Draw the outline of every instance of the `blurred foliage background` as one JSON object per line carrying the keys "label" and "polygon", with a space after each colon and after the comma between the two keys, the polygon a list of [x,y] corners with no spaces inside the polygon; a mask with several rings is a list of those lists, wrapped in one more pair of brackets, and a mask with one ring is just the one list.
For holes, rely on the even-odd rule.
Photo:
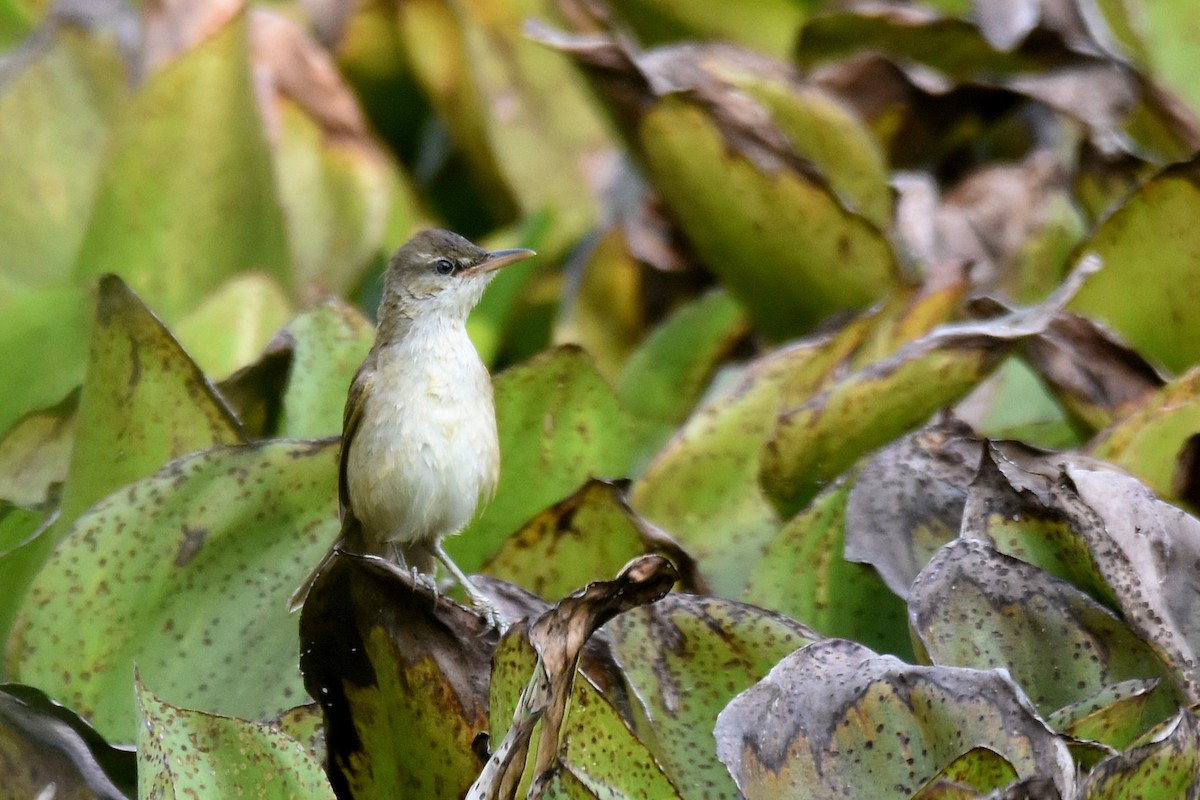
{"label": "blurred foliage background", "polygon": [[[1200,18],[1184,3],[1125,0],[740,0],[0,0],[0,677],[0,797],[330,796],[497,797],[1185,797],[1200,791],[1199,663],[1200,442]],[[335,536],[337,444],[346,386],[371,343],[381,272],[391,252],[419,227],[448,226],[488,247],[532,246],[540,257],[501,273],[470,321],[471,336],[494,371],[504,470],[496,500],[447,549],[522,621],[497,640],[467,612],[349,563],[300,620],[285,600]]]}

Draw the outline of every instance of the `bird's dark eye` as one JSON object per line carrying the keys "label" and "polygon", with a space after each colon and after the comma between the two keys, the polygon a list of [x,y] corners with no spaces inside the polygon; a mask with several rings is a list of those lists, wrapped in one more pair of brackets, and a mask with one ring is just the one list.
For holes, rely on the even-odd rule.
{"label": "bird's dark eye", "polygon": [[446,275],[451,274],[454,270],[454,264],[450,260],[442,258],[435,261],[434,264],[436,270],[439,274]]}

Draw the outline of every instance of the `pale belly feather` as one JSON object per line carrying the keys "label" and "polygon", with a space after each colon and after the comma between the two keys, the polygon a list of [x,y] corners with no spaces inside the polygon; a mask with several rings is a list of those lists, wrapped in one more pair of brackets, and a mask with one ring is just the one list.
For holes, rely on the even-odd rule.
{"label": "pale belly feather", "polygon": [[370,537],[376,541],[412,542],[436,539],[458,532],[470,521],[481,498],[491,497],[498,476],[499,456],[490,378],[461,325],[430,331],[428,336],[411,336],[378,354],[376,378],[348,456],[347,467],[351,507]]}

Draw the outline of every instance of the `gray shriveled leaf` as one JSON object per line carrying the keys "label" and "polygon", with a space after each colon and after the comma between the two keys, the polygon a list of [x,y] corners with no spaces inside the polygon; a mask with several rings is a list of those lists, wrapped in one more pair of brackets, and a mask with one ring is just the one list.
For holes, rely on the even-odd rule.
{"label": "gray shriveled leaf", "polygon": [[[1087,700],[1113,684],[1132,679],[1158,679],[1163,671],[1152,650],[1112,612],[1075,587],[1034,566],[1002,554],[985,542],[960,538],[940,549],[914,582],[909,600],[909,620],[916,637],[931,664],[978,668],[1005,668],[1042,715]],[[1148,723],[1157,722],[1175,708],[1169,692],[1163,692]],[[1045,647],[1047,633],[1054,636],[1055,647]]]}
{"label": "gray shriveled leaf", "polygon": [[958,535],[968,489],[977,469],[981,445],[969,427],[952,419],[919,430],[878,451],[860,472],[847,500],[844,556],[847,560],[871,565],[894,594],[907,599],[910,585],[937,549]]}
{"label": "gray shriveled leaf", "polygon": [[1018,686],[1003,671],[912,666],[845,640],[827,640],[799,649],[781,661],[763,680],[734,699],[719,716],[715,731],[719,757],[730,770],[743,796],[749,799],[805,796],[817,800],[848,797],[908,798],[939,771],[975,747],[986,747],[1002,756],[1020,777],[1047,779],[1061,797],[1073,797],[1074,767],[1065,744],[1042,722]]}
{"label": "gray shriveled leaf", "polygon": [[971,501],[964,524],[964,535],[991,540],[1001,550],[1035,563],[1075,583],[1120,612],[1128,625],[1152,647],[1181,696],[1193,703],[1200,692],[1195,652],[1200,643],[1200,616],[1195,609],[1200,596],[1200,520],[1159,500],[1138,480],[1107,468],[1087,457],[1039,453],[1014,444],[991,443],[987,452],[996,469],[982,472],[973,490],[979,495]]}

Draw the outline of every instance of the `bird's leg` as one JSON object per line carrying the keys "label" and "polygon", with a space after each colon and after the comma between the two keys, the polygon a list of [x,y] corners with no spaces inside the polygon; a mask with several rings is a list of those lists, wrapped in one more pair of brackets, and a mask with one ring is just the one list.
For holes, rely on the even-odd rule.
{"label": "bird's leg", "polygon": [[449,557],[442,548],[441,543],[434,541],[430,546],[437,560],[441,562],[463,588],[473,608],[481,614],[489,625],[498,629],[503,633],[507,627],[507,623],[496,607],[487,596],[483,594]]}
{"label": "bird's leg", "polygon": [[436,580],[434,577],[423,572],[415,564],[409,565],[397,541],[391,541],[391,547],[395,561],[401,568],[407,570],[411,575],[415,583],[423,585],[427,587],[433,592],[435,604],[440,596]]}

